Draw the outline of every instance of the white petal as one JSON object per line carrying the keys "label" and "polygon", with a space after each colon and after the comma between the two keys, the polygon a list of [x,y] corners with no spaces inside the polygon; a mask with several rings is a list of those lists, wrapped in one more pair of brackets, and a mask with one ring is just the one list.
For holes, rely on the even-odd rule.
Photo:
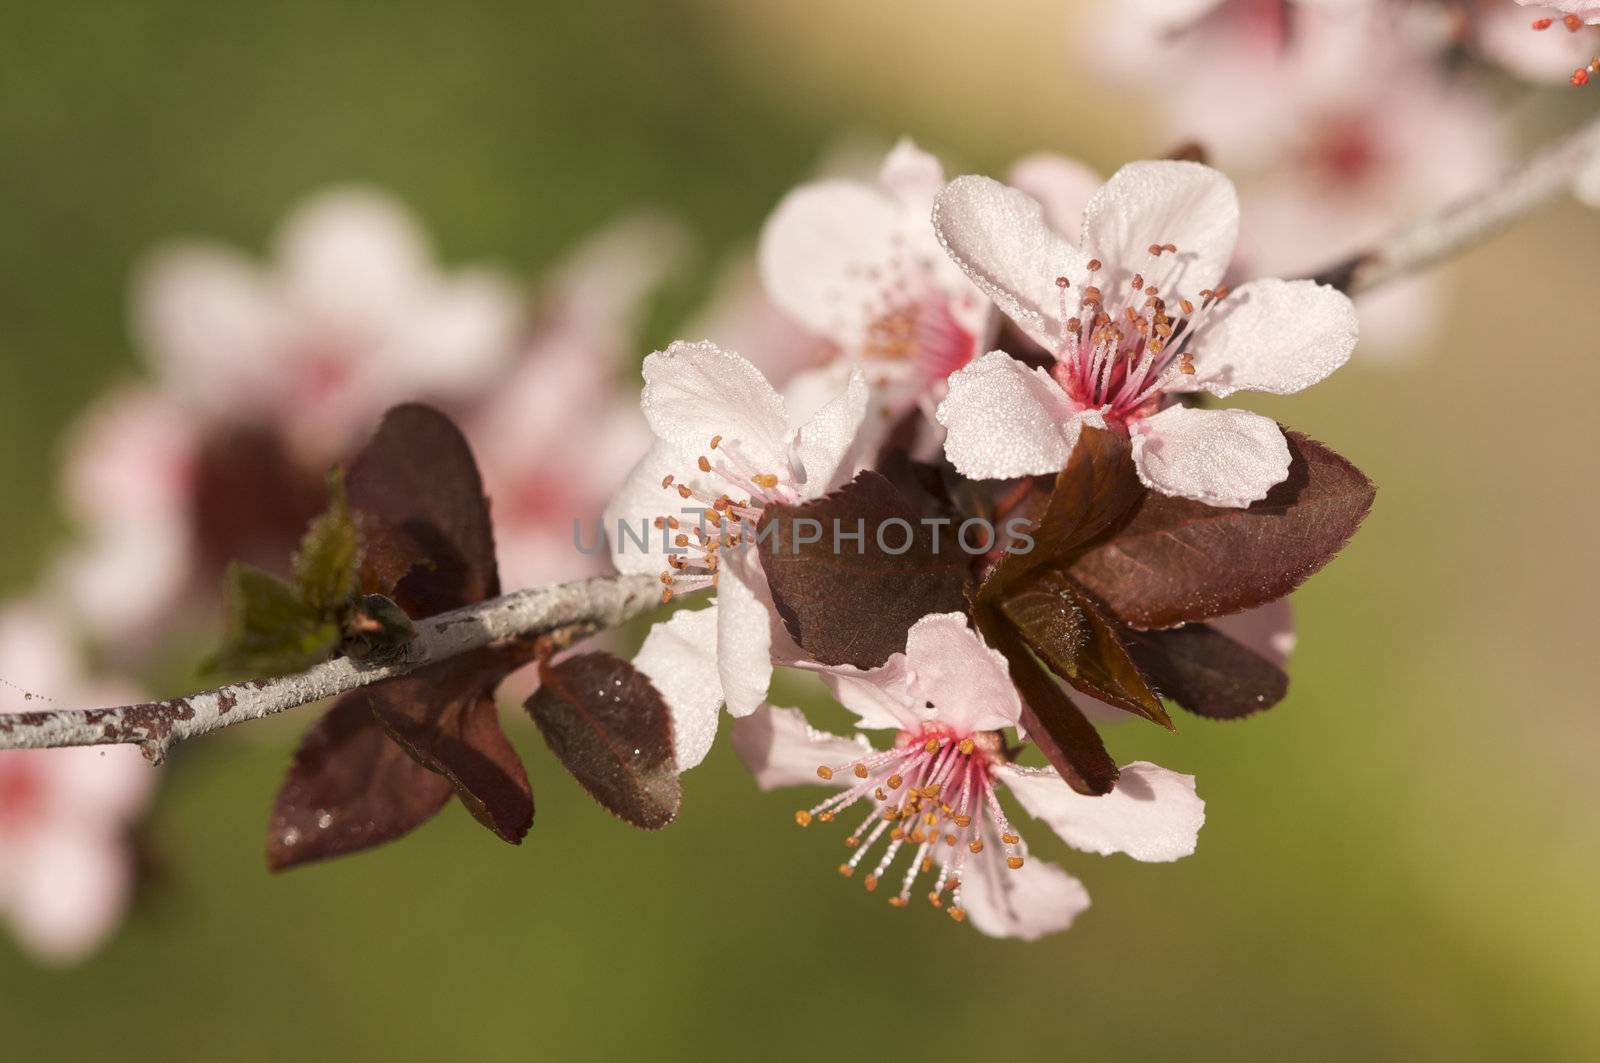
{"label": "white petal", "polygon": [[936,198],[932,224],[944,249],[980,289],[1037,342],[1052,351],[1059,345],[1064,335],[1063,292],[1056,280],[1063,277],[1078,286],[1086,275],[1087,258],[1047,224],[1040,204],[1027,194],[982,176],[963,176],[952,181]]}
{"label": "white petal", "polygon": [[736,716],[748,715],[764,702],[771,681],[775,625],[780,624],[755,549],[723,551],[716,594],[718,606],[718,671],[729,712]]}
{"label": "white petal", "polygon": [[817,497],[849,480],[855,473],[860,462],[871,455],[860,455],[858,446],[869,401],[869,391],[861,370],[850,372],[843,392],[825,405],[803,424],[796,435],[794,449],[805,475],[804,497]]}
{"label": "white petal", "polygon": [[1193,853],[1204,818],[1204,802],[1196,795],[1193,776],[1182,775],[1141,760],[1124,766],[1114,791],[1104,796],[1085,796],[1073,790],[1053,769],[1006,766],[996,770],[1028,812],[1048,824],[1067,844],[1084,851],[1104,855],[1121,852],[1144,862],[1170,862]]}
{"label": "white petal", "polygon": [[1099,173],[1077,160],[1053,153],[1043,152],[1027,156],[1014,163],[1006,183],[1026,193],[1041,204],[1046,222],[1059,234],[1069,240],[1076,240],[1081,232],[1083,211],[1103,182]]}
{"label": "white petal", "polygon": [[253,262],[229,249],[201,243],[184,243],[165,249],[140,265],[133,284],[132,324],[136,340],[165,388],[181,402],[213,416],[258,406],[277,392],[272,378],[281,358],[285,331],[283,307]]}
{"label": "white petal", "polygon": [[[1098,191],[1085,209],[1080,247],[1104,263],[1095,281],[1108,296],[1121,292],[1134,273],[1142,273],[1148,286],[1157,286],[1169,300],[1182,294],[1193,298],[1200,290],[1218,286],[1233,255],[1239,227],[1239,205],[1232,183],[1222,173],[1196,162],[1160,160],[1132,163],[1123,167]],[[1150,245],[1174,244],[1178,251],[1151,257]]]}
{"label": "white petal", "polygon": [[1135,424],[1132,436],[1133,457],[1142,483],[1161,493],[1198,500],[1214,506],[1244,507],[1265,497],[1272,487],[1286,479],[1292,459],[1285,439],[1275,421],[1243,410],[1202,410],[1175,405]]}
{"label": "white petal", "polygon": [[[1010,937],[1032,942],[1045,935],[1067,929],[1078,915],[1090,906],[1089,896],[1080,882],[1057,866],[1029,858],[1020,869],[1009,869],[997,855],[991,858],[974,858],[967,861],[962,882],[962,904],[972,925],[981,932],[992,937]],[[998,844],[989,846],[989,851],[998,855]]]}
{"label": "white petal", "polygon": [[870,729],[915,729],[931,717],[923,708],[921,702],[913,699],[907,689],[908,668],[905,653],[894,653],[884,664],[872,669],[864,670],[845,665],[827,666],[808,661],[798,662],[798,667],[815,672],[821,676],[841,705],[858,716],[858,726]]}
{"label": "white petal", "polygon": [[1578,171],[1573,186],[1574,194],[1579,201],[1588,206],[1600,208],[1600,151]]}
{"label": "white petal", "polygon": [[758,262],[763,283],[772,301],[806,328],[821,334],[849,350],[859,346],[866,326],[883,309],[878,300],[883,281],[872,274],[887,270],[901,250],[900,241],[907,228],[904,208],[884,191],[865,184],[843,180],[824,180],[803,185],[787,194],[765,224],[761,237]]}
{"label": "white petal", "polygon": [[322,192],[297,209],[280,232],[276,248],[286,292],[298,308],[327,325],[365,337],[385,334],[436,277],[425,236],[402,204],[388,193],[366,188],[343,188]]}
{"label": "white petal", "polygon": [[[621,489],[606,507],[602,517],[602,527],[607,538],[613,563],[619,572],[654,574],[666,571],[666,535],[652,524],[657,517],[675,516],[688,527],[694,527],[700,517],[683,511],[694,500],[684,500],[671,488],[662,488],[663,479],[669,474],[679,477],[692,468],[672,444],[657,439],[628,475]],[[592,542],[587,529],[583,529],[586,547]]]}
{"label": "white petal", "polygon": [[789,423],[783,401],[757,369],[737,354],[708,343],[676,343],[647,357],[642,368],[645,384],[640,405],[655,435],[691,455],[709,453],[709,440],[718,435],[745,460],[764,470],[786,468]]}
{"label": "white petal", "polygon": [[1028,367],[1003,352],[994,350],[949,377],[949,392],[936,411],[937,420],[948,430],[944,453],[962,474],[975,479],[999,479],[1056,472],[1065,465],[1079,434],[1079,418],[1065,392],[1044,369]]}
{"label": "white petal", "polygon": [[1285,666],[1296,642],[1291,604],[1288,596],[1263,605],[1238,613],[1207,621],[1223,634],[1241,643],[1248,649],[1281,668]]}
{"label": "white petal", "polygon": [[4,857],[17,865],[8,869],[12,894],[9,899],[11,920],[19,943],[40,959],[57,964],[84,960],[112,933],[124,912],[131,887],[131,860],[114,831],[87,831],[65,824],[35,831],[27,844],[11,847]]}
{"label": "white petal", "polygon": [[406,335],[390,346],[383,368],[391,387],[404,394],[457,396],[483,386],[493,374],[507,366],[515,355],[522,314],[516,287],[505,278],[487,271],[468,271],[440,285],[425,298],[419,299],[407,322]]}
{"label": "white petal", "polygon": [[937,157],[919,148],[911,138],[906,137],[899,140],[885,158],[879,174],[880,182],[893,193],[907,213],[925,219],[929,217],[935,198],[945,183],[943,168]]}
{"label": "white petal", "polygon": [[654,624],[632,663],[651,680],[672,711],[676,757],[679,772],[699,765],[711,748],[716,734],[723,694],[718,677],[717,606],[708,608],[679,610],[665,622]]}
{"label": "white petal", "polygon": [[1221,397],[1243,389],[1289,395],[1318,382],[1346,363],[1357,342],[1359,323],[1352,301],[1338,290],[1311,280],[1260,279],[1236,288],[1198,329],[1189,348],[1197,373],[1182,381],[1186,390],[1198,387]]}
{"label": "white petal", "polygon": [[939,720],[963,735],[975,731],[996,730],[1015,725],[1021,714],[1021,702],[1010,679],[1005,657],[986,645],[968,625],[965,614],[958,612],[925,616],[914,624],[908,632],[906,658],[910,671],[908,690],[914,700],[933,703]]}
{"label": "white petal", "polygon": [[847,738],[812,729],[799,709],[763,706],[751,715],[731,722],[730,737],[735,751],[763,790],[799,785],[820,785],[817,767],[845,764],[871,753],[871,746],[862,735]]}

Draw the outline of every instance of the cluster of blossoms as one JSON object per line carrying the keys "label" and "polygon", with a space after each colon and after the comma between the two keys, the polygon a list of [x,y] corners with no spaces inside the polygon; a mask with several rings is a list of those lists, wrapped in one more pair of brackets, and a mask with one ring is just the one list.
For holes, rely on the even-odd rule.
{"label": "cluster of blossoms", "polygon": [[[307,520],[325,508],[327,469],[349,458],[384,409],[409,399],[435,402],[459,416],[473,442],[497,505],[498,547],[509,584],[526,587],[603,571],[605,560],[572,550],[572,521],[596,519],[648,436],[632,381],[636,333],[647,298],[682,257],[685,239],[676,223],[646,213],[624,218],[577,248],[530,293],[497,269],[440,269],[418,224],[392,196],[367,188],[336,188],[316,194],[284,220],[265,264],[222,245],[192,239],[159,248],[138,269],[131,292],[131,331],[147,369],[140,381],[117,386],[88,409],[69,432],[61,475],[64,506],[78,531],[38,586],[6,606],[0,657],[0,712],[39,708],[31,690],[67,706],[137,701],[141,679],[171,662],[176,648],[214,640],[223,568],[235,561],[282,573]],[[111,930],[127,896],[135,864],[123,834],[157,778],[134,750],[0,752],[0,910],[10,912],[20,941],[44,957],[81,956]]]}
{"label": "cluster of blossoms", "polygon": [[[1059,867],[1033,858],[1000,796],[1007,793],[1076,849],[1164,862],[1192,853],[1204,813],[1193,779],[1144,762],[1110,765],[1084,714],[1136,712],[1172,725],[1146,681],[1206,715],[1209,698],[1180,694],[1184,680],[1152,656],[1128,657],[1121,647],[1204,630],[1257,669],[1276,673],[1287,632],[1282,611],[1250,617],[1288,587],[1138,627],[1157,629],[1240,611],[1258,633],[1232,640],[1208,623],[1135,635],[1116,614],[1115,592],[1093,602],[1073,572],[1080,552],[1108,538],[1131,507],[1197,506],[1206,514],[1251,514],[1307,460],[1274,421],[1238,409],[1212,409],[1187,400],[1251,390],[1290,394],[1321,380],[1348,360],[1358,337],[1355,311],[1344,294],[1311,281],[1255,280],[1230,289],[1224,282],[1238,235],[1239,207],[1229,180],[1198,162],[1132,163],[1096,190],[1072,161],[1038,156],[1018,166],[1017,188],[978,176],[945,181],[937,161],[904,141],[886,158],[879,183],[821,180],[787,196],[765,229],[759,260],[770,299],[829,340],[833,358],[795,374],[780,394],[747,359],[709,342],[678,343],[645,359],[643,407],[655,440],[605,515],[618,570],[660,575],[665,602],[712,592],[709,607],[681,609],[653,628],[634,662],[671,708],[679,771],[698,765],[712,744],[723,705],[735,718],[732,742],[762,787],[825,783],[839,792],[795,813],[801,826],[857,816],[841,871],[904,906],[916,894],[989,934],[1030,938],[1066,927],[1089,902],[1083,887]],[[784,555],[781,523],[798,514],[879,520],[916,491],[887,486],[894,469],[912,466],[991,501],[984,514],[1030,513],[1040,564],[994,552],[948,561],[935,551],[893,561],[836,541]],[[814,729],[800,711],[766,701],[775,667],[818,675],[863,729],[890,732],[888,747]],[[1057,513],[1079,492],[1115,494],[1101,515]],[[1110,656],[1098,658],[1068,626],[1101,624]],[[1021,767],[1018,756],[1036,742],[1053,766]],[[1122,681],[1095,677],[1126,665]]]}

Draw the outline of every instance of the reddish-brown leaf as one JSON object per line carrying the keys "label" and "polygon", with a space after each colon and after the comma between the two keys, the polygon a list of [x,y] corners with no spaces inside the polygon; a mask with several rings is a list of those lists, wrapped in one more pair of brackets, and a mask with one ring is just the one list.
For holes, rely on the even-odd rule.
{"label": "reddish-brown leaf", "polygon": [[541,667],[541,685],[525,705],[553,753],[600,805],[624,821],[647,830],[663,828],[676,818],[681,802],[670,709],[648,678],[626,661],[606,653],[586,653]]}
{"label": "reddish-brown leaf", "polygon": [[304,737],[279,792],[270,817],[267,844],[268,866],[275,871],[366,849],[402,836],[435,815],[449,798],[452,789],[447,779],[422,767],[386,736],[367,705],[367,691],[356,691],[341,697]]}
{"label": "reddish-brown leaf", "polygon": [[1068,574],[1102,601],[1116,617],[1137,628],[1165,628],[1236,612],[1283,597],[1327,563],[1346,544],[1370,509],[1376,489],[1358,469],[1328,448],[1297,433],[1285,430],[1292,457],[1290,475],[1261,501],[1245,509],[1218,507],[1148,492],[1129,520],[1109,539],[1090,548],[1068,570]]}
{"label": "reddish-brown leaf", "polygon": [[531,827],[534,811],[532,791],[522,763],[500,727],[493,692],[506,673],[531,659],[531,650],[512,648],[491,648],[443,662],[368,688],[370,709],[389,736],[422,765],[447,779],[464,805],[481,823],[507,842],[518,843]]}
{"label": "reddish-brown leaf", "polygon": [[1054,768],[1073,789],[1092,796],[1111,792],[1120,773],[1095,729],[1047,671],[1031,655],[1027,647],[1005,619],[980,606],[975,617],[986,640],[1006,657],[1010,673],[1024,702],[1022,723],[1030,739],[1036,743]]}
{"label": "reddish-brown leaf", "polygon": [[[903,651],[910,626],[927,614],[965,610],[964,590],[971,559],[958,545],[954,527],[944,526],[934,549],[934,530],[885,478],[871,471],[862,473],[841,489],[814,501],[791,506],[768,506],[757,531],[762,565],[777,608],[791,636],[818,662],[869,668],[881,664],[893,653]],[[801,544],[812,526],[822,529],[819,542]],[[862,541],[833,537],[836,528],[845,536],[862,531]],[[906,543],[904,553],[890,553]]]}
{"label": "reddish-brown leaf", "polygon": [[411,616],[420,618],[499,594],[492,525],[480,475],[468,444],[455,424],[440,411],[420,404],[406,404],[387,412],[376,434],[349,467],[346,483],[351,506],[365,515],[363,529],[375,517],[409,538],[428,560],[412,568],[392,590],[376,588],[379,593],[389,593]]}
{"label": "reddish-brown leaf", "polygon": [[1001,601],[1000,611],[1026,643],[1056,675],[1084,693],[1160,724],[1170,730],[1175,729],[1159,698],[1140,671],[1124,642],[1125,628],[1103,615],[1097,606],[1055,570],[1038,571]]}
{"label": "reddish-brown leaf", "polygon": [[1214,719],[1238,719],[1277,705],[1287,693],[1288,677],[1282,669],[1210,625],[1197,623],[1170,630],[1134,634],[1129,646],[1136,661],[1158,686],[1162,694],[1195,714]]}

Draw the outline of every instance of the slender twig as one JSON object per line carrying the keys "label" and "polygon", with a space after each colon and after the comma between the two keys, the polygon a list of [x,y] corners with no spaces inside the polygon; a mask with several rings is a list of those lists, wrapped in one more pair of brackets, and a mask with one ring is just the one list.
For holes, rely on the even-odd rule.
{"label": "slender twig", "polygon": [[0,749],[119,744],[138,744],[152,761],[159,762],[175,743],[228,726],[276,714],[492,645],[545,637],[559,644],[626,622],[661,602],[661,585],[655,577],[635,575],[597,578],[516,592],[417,622],[417,635],[398,659],[380,664],[364,664],[342,656],[297,674],[240,682],[175,699],[106,708],[0,714]]}
{"label": "slender twig", "polygon": [[1518,167],[1489,186],[1430,215],[1425,215],[1399,228],[1375,246],[1316,274],[1316,278],[1353,296],[1426,269],[1455,254],[1485,240],[1570,189],[1580,170],[1600,158],[1600,118],[1533,154]]}

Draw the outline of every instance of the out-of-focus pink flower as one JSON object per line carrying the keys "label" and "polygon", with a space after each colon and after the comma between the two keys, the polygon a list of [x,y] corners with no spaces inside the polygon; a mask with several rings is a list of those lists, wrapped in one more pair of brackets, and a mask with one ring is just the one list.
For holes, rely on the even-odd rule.
{"label": "out-of-focus pink flower", "polygon": [[273,263],[264,266],[227,247],[203,242],[179,243],[155,253],[141,269],[133,291],[133,325],[141,347],[167,394],[200,418],[265,423],[282,435],[297,458],[327,462],[368,431],[382,411],[397,402],[426,396],[445,402],[471,394],[508,364],[520,332],[522,307],[515,288],[499,274],[479,268],[446,273],[438,268],[422,232],[399,202],[373,189],[339,189],[320,193],[290,215],[276,237]]}
{"label": "out-of-focus pink flower", "polygon": [[[133,747],[0,751],[0,908],[18,941],[32,954],[48,962],[69,962],[84,958],[111,935],[124,913],[133,888],[135,861],[128,831],[146,805],[157,775]],[[138,701],[129,691],[89,682],[67,631],[47,607],[35,601],[16,601],[0,606],[0,679],[0,711],[11,712],[51,707],[26,698],[17,688],[40,694],[62,707],[78,708]]]}
{"label": "out-of-focus pink flower", "polygon": [[[910,854],[892,904],[906,906],[920,876],[931,874],[929,900],[955,918],[968,919],[986,935],[1032,939],[1067,928],[1090,901],[1081,884],[1057,866],[1030,858],[1027,845],[1002,808],[997,793],[1007,788],[1027,812],[1045,822],[1071,847],[1102,855],[1121,852],[1143,861],[1168,862],[1193,853],[1205,806],[1195,792],[1194,779],[1142,761],[1124,766],[1117,788],[1105,796],[1087,797],[1074,792],[1053,769],[1021,768],[1006,757],[1000,731],[1017,726],[1022,706],[1003,657],[982,643],[961,613],[925,616],[908,633],[906,649],[871,671],[815,666],[862,729],[895,731],[893,747],[876,751],[861,734],[848,738],[813,730],[799,711],[768,706],[732,725],[733,746],[763,789],[823,782],[841,792],[795,815],[801,826],[832,819],[865,804],[866,816],[847,840],[854,852],[838,870],[849,878],[863,870],[865,887],[875,891],[904,851]],[[873,864],[863,863],[882,841],[884,849]]]}
{"label": "out-of-focus pink flower", "polygon": [[823,368],[841,355],[838,346],[820,333],[810,331],[774,304],[765,289],[753,254],[742,254],[730,261],[715,278],[711,293],[701,312],[680,330],[682,334],[715,343],[725,349],[748,352],[747,358],[781,391],[797,374]]}
{"label": "out-of-focus pink flower", "polygon": [[969,176],[952,181],[938,196],[933,224],[950,256],[1019,328],[1055,359],[1053,369],[1031,368],[1003,351],[993,351],[953,375],[937,416],[946,429],[945,454],[963,475],[984,480],[1053,473],[1066,465],[1085,424],[1125,432],[1140,479],[1153,490],[1225,507],[1246,507],[1284,479],[1291,463],[1287,443],[1275,422],[1247,411],[1201,409],[1181,403],[1183,394],[1201,390],[1222,398],[1244,389],[1291,394],[1323,379],[1347,360],[1358,337],[1354,311],[1344,294],[1311,281],[1254,280],[1229,293],[1221,284],[1237,239],[1239,207],[1232,185],[1221,173],[1194,162],[1156,161],[1126,165],[1090,199],[1076,246],[1050,227],[1037,200],[988,178]]}
{"label": "out-of-focus pink flower", "polygon": [[575,532],[588,547],[604,509],[652,438],[639,408],[633,349],[647,300],[684,253],[687,238],[677,224],[657,215],[637,215],[615,224],[576,250],[543,286],[532,333],[509,374],[468,410],[464,426],[476,453],[494,509],[496,538],[503,584],[509,589],[577,578],[602,572],[608,565],[606,551],[582,552],[575,543]]}
{"label": "out-of-focus pink flower", "polygon": [[[1185,28],[1153,36],[1148,23],[1122,20],[1121,34],[1130,44],[1110,52],[1130,86],[1149,63],[1187,71],[1182,91],[1151,94],[1159,123],[1171,141],[1195,140],[1240,183],[1244,202],[1239,260],[1245,274],[1294,275],[1314,271],[1359,251],[1417,212],[1435,209],[1490,182],[1506,163],[1510,150],[1509,135],[1493,103],[1469,81],[1440,69],[1430,45],[1423,45],[1411,10],[1384,4],[1298,4],[1228,0]],[[1361,300],[1364,348],[1379,354],[1405,354],[1427,340],[1442,317],[1444,298],[1438,277],[1422,277]]]}

